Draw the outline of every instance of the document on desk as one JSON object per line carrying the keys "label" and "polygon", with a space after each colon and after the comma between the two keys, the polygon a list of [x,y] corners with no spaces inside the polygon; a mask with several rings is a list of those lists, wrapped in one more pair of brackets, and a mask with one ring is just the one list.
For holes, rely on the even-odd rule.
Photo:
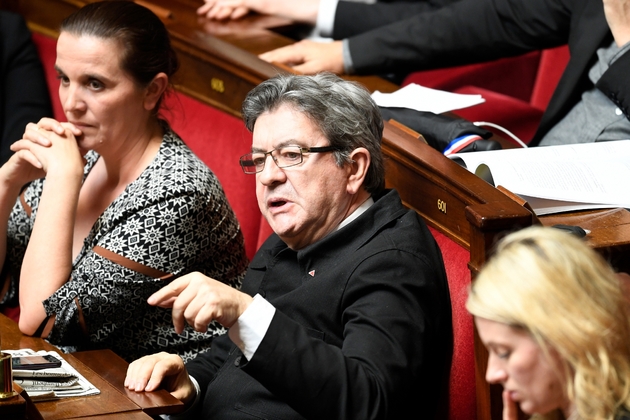
{"label": "document on desk", "polygon": [[2,350],[9,353],[14,357],[34,355],[50,355],[54,356],[61,361],[61,366],[57,368],[51,368],[36,370],[13,370],[13,376],[14,382],[21,386],[28,394],[33,401],[38,401],[51,400],[68,397],[97,395],[101,391],[93,385],[56,352],[52,351],[40,351],[36,352],[29,349],[21,349],[19,350]]}
{"label": "document on desk", "polygon": [[603,208],[630,208],[630,140],[617,141],[490,151],[455,154],[449,157],[461,159],[469,170],[495,186],[501,185],[530,203],[537,215],[579,210]]}
{"label": "document on desk", "polygon": [[410,84],[392,93],[386,94],[379,91],[373,92],[372,97],[378,106],[385,107],[389,107],[408,108],[423,112],[432,112],[438,114],[444,113],[459,109],[465,108],[485,102],[485,100],[481,95],[459,94],[429,88],[414,84]]}

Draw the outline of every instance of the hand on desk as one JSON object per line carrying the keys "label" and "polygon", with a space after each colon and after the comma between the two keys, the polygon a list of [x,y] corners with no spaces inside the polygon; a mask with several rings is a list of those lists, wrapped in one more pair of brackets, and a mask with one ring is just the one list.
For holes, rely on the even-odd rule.
{"label": "hand on desk", "polygon": [[204,0],[205,4],[197,9],[197,14],[214,20],[240,19],[251,11],[263,14],[277,16],[300,22],[314,25],[316,23],[319,7],[319,0],[301,0],[297,1],[291,0]]}
{"label": "hand on desk", "polygon": [[206,332],[208,324],[215,320],[228,329],[232,326],[253,300],[251,296],[241,292],[223,283],[207,277],[200,273],[196,272],[178,278],[149,297],[148,304],[172,309],[172,315],[175,331],[180,335],[184,330],[184,320],[196,330],[202,332]]}
{"label": "hand on desk", "polygon": [[161,385],[176,398],[187,404],[191,402],[194,398],[196,393],[195,388],[186,370],[182,359],[177,355],[163,352],[156,354],[143,357],[131,363],[128,368],[126,377],[124,382],[124,386],[133,391],[140,392],[144,391],[149,392],[157,390]]}
{"label": "hand on desk", "polygon": [[294,44],[264,53],[258,56],[263,60],[273,63],[276,62],[287,65],[299,72],[305,74],[315,74],[319,72],[326,71],[332,72],[341,75],[344,71],[342,41],[326,42],[316,42],[309,40],[303,40]]}

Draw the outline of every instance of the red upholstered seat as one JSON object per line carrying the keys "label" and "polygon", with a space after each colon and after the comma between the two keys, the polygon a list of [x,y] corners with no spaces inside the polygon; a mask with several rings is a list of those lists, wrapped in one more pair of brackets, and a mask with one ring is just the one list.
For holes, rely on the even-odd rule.
{"label": "red upholstered seat", "polygon": [[39,56],[43,66],[46,79],[49,89],[53,110],[53,117],[59,121],[67,121],[59,99],[58,92],[60,82],[54,67],[56,59],[56,39],[37,33],[33,33],[32,38],[38,51]]}
{"label": "red upholstered seat", "polygon": [[467,94],[481,94],[487,101],[483,104],[456,111],[456,114],[470,121],[484,121],[497,124],[509,130],[526,143],[531,140],[537,129],[541,118],[569,59],[569,51],[567,45],[541,51],[535,51],[516,57],[506,58],[485,63],[410,73],[402,84],[416,83],[431,88]]}
{"label": "red upholstered seat", "polygon": [[486,99],[485,103],[468,108],[456,111],[456,114],[471,121],[484,121],[493,123],[505,128],[513,133],[523,141],[528,144],[536,132],[542,116],[569,60],[569,51],[567,45],[542,51],[541,57],[533,89],[530,97],[525,100],[506,95],[500,92],[485,89],[473,83],[473,86],[466,86],[453,90],[458,93],[480,94]]}
{"label": "red upholstered seat", "polygon": [[[465,94],[480,94],[485,99],[484,103],[470,107],[454,111],[455,114],[467,120],[474,122],[490,122],[505,128],[514,134],[520,139],[527,143],[531,140],[537,129],[544,111],[533,106],[528,102],[506,95],[474,86],[466,86],[455,90],[455,92]],[[499,134],[503,137],[508,139],[510,138],[506,135],[491,129]]]}
{"label": "red upholstered seat", "polygon": [[415,83],[427,87],[447,91],[453,91],[464,86],[472,85],[523,100],[529,101],[533,91],[541,54],[538,50],[520,56],[500,59],[489,62],[414,72],[408,75],[401,84],[404,86],[411,83]]}
{"label": "red upholstered seat", "polygon": [[468,288],[471,281],[471,274],[467,264],[470,259],[470,252],[434,228],[430,229],[440,248],[445,265],[451,300],[453,324],[453,340],[454,344],[449,382],[448,412],[448,420],[476,420],[476,397],[473,324],[472,317],[465,308]]}

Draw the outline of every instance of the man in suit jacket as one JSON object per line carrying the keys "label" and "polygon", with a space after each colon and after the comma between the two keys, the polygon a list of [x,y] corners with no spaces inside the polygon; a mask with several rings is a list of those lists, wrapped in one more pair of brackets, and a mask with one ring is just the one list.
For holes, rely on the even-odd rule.
{"label": "man in suit jacket", "polygon": [[149,303],[171,307],[176,331],[181,331],[185,321],[203,331],[212,319],[229,328],[229,333],[214,340],[211,350],[185,365],[178,356],[162,353],[137,360],[130,365],[124,385],[135,391],[154,390],[161,384],[191,407],[186,415],[203,418],[364,419],[399,419],[414,411],[432,419],[440,398],[445,395],[452,344],[452,332],[449,293],[440,252],[426,226],[415,212],[404,208],[396,191],[384,189],[383,157],[380,150],[383,122],[378,109],[364,88],[328,73],[315,76],[279,76],[262,83],[249,94],[242,107],[245,124],[253,133],[252,152],[240,158],[244,172],[256,175],[258,205],[275,232],[264,244],[251,262],[240,292],[197,273],[177,279],[150,298]]}
{"label": "man in suit jacket", "polygon": [[[569,45],[571,59],[541,121],[540,126],[530,145],[544,144],[544,137],[550,133],[556,138],[554,142],[570,141],[576,134],[585,133],[594,121],[603,121],[593,133],[584,134],[585,138],[607,140],[628,138],[630,133],[630,84],[626,82],[630,70],[630,56],[627,52],[630,39],[630,10],[624,9],[620,0],[463,0],[439,10],[418,14],[392,24],[356,35],[333,32],[334,37],[347,36],[347,43],[354,70],[359,74],[382,73],[394,70],[405,72],[481,62],[565,44]],[[339,69],[339,63],[322,65],[325,61],[319,60],[320,48],[331,49],[331,44],[324,47],[312,41],[303,42],[264,54],[264,59],[298,65],[313,72]],[[338,19],[348,19],[342,9],[337,9]],[[583,110],[579,110],[586,98],[587,103]],[[591,111],[590,99],[596,109]],[[597,97],[600,92],[608,99]]]}
{"label": "man in suit jacket", "polygon": [[23,19],[20,15],[0,10],[0,165],[7,161],[13,152],[9,148],[12,143],[22,138],[27,123],[36,122],[43,117],[52,116],[52,112],[49,93],[41,63],[36,49],[31,39],[31,35]]}
{"label": "man in suit jacket", "polygon": [[[302,0],[298,2],[291,0],[204,0],[205,4],[198,9],[199,14],[212,19],[239,19],[250,11],[282,17],[314,27],[310,38],[317,37],[340,39],[355,35],[397,22],[410,16],[438,9],[459,0],[382,0],[378,1],[360,0]],[[341,42],[332,43],[307,41],[304,48],[300,41],[292,51],[306,53],[303,57],[294,57],[291,62],[284,62],[293,66],[296,71],[308,74],[313,74],[323,70],[338,73],[350,73],[354,70],[345,44],[342,50]],[[395,69],[387,72],[402,74]],[[262,54],[260,58],[267,59],[267,54]]]}

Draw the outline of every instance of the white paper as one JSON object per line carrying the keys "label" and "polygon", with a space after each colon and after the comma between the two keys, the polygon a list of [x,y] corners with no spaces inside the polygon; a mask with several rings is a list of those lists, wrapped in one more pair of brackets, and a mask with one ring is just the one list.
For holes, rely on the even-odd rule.
{"label": "white paper", "polygon": [[449,157],[462,159],[470,171],[488,180],[482,170],[489,169],[494,185],[501,185],[529,202],[537,215],[563,211],[593,208],[619,207],[630,208],[630,140],[516,149],[455,154]]}
{"label": "white paper", "polygon": [[373,92],[372,97],[378,106],[385,107],[400,107],[413,109],[424,112],[432,112],[438,114],[469,107],[475,105],[486,102],[481,95],[458,94],[439,90],[432,89],[415,84],[410,84],[390,94],[377,91]]}

